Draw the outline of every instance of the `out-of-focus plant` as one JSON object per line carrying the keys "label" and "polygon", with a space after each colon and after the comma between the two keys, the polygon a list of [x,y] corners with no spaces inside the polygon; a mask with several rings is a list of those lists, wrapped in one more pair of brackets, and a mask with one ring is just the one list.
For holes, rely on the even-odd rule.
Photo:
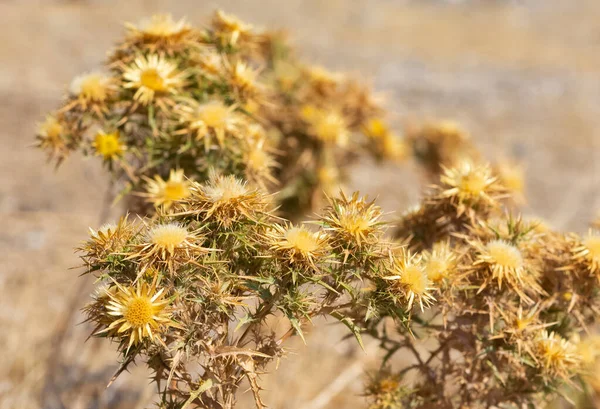
{"label": "out-of-focus plant", "polygon": [[209,169],[241,176],[251,184],[278,193],[277,200],[283,204],[283,211],[297,216],[322,201],[322,191],[335,191],[349,163],[358,155],[369,152],[379,158],[398,159],[404,155],[404,146],[388,129],[382,118],[385,113],[368,88],[349,78],[307,65],[295,57],[294,51],[281,34],[255,30],[249,25],[219,11],[206,29],[196,29],[183,20],[175,20],[169,15],[158,15],[137,25],[128,24],[126,37],[111,52],[103,71],[81,75],[73,80],[63,106],[47,117],[37,130],[38,145],[60,164],[73,150],[98,156],[123,189],[122,194],[147,191],[148,203],[161,204],[184,197],[186,179],[207,181]]}
{"label": "out-of-focus plant", "polygon": [[[376,326],[376,321],[369,322],[367,331],[381,341],[381,347],[388,351],[381,374],[374,377],[366,393],[372,397],[372,408],[452,408],[539,407],[564,392],[567,386],[573,387],[594,379],[590,374],[596,361],[585,338],[597,321],[600,305],[600,233],[592,231],[586,236],[558,233],[536,222],[529,222],[507,212],[502,203],[508,192],[490,166],[463,162],[452,168],[443,167],[440,181],[426,192],[420,207],[402,216],[394,235],[414,252],[415,268],[425,272],[435,289],[433,295],[437,300],[433,307],[422,313],[413,314],[411,327],[413,336]],[[395,372],[387,366],[392,356],[402,351],[413,356],[411,363]],[[380,383],[388,384],[392,378],[395,386],[391,391]]]}

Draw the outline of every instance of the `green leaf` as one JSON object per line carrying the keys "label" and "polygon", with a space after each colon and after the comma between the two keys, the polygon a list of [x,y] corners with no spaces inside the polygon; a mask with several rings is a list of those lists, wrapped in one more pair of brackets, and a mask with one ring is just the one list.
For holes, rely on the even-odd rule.
{"label": "green leaf", "polygon": [[303,332],[301,328],[301,324],[299,320],[297,318],[288,316],[288,320],[289,320],[291,325],[301,338],[304,344],[306,345],[306,341]]}
{"label": "green leaf", "polygon": [[362,350],[365,351],[365,350],[361,335],[362,329],[354,323],[354,322],[351,318],[334,311],[334,312],[330,313],[331,316],[337,319],[347,327],[349,328],[354,335]]}
{"label": "green leaf", "polygon": [[184,404],[181,408],[181,409],[185,409],[186,408],[201,394],[205,392],[213,386],[213,383],[211,379],[207,379],[206,381],[200,383],[199,388],[195,391],[191,392],[189,398]]}

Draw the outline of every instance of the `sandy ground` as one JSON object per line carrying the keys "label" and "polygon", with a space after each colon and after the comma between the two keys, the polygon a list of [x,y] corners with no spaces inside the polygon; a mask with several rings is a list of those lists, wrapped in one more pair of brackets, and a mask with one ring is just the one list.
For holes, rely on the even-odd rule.
{"label": "sandy ground", "polygon": [[[101,1],[5,0],[0,2],[0,214],[3,222],[0,237],[0,409],[59,408],[140,408],[152,402],[152,391],[146,384],[142,367],[123,377],[107,391],[102,388],[114,369],[114,346],[94,340],[83,343],[90,329],[80,324],[80,314],[70,314],[82,305],[80,294],[90,293],[93,284],[78,278],[77,259],[72,250],[86,235],[87,226],[97,226],[108,185],[97,160],[74,157],[56,172],[44,164],[44,156],[31,147],[36,122],[57,105],[71,77],[99,66],[108,47],[121,35],[121,22],[134,21],[158,11],[169,11],[199,24],[218,6],[258,25],[288,28],[306,57],[327,67],[353,72],[371,79],[375,87],[386,94],[398,121],[417,121],[433,118],[451,118],[462,122],[488,157],[516,156],[527,166],[528,204],[524,211],[543,217],[558,228],[582,231],[600,207],[600,24],[600,4],[596,1],[527,0],[519,1],[446,2],[429,0],[265,0],[213,1],[105,0]],[[307,348],[297,342],[277,373],[265,377],[265,399],[275,409],[357,408],[365,405],[359,394],[366,369],[377,360],[372,348],[365,354],[343,339],[338,327],[323,324],[310,333]],[[420,187],[413,167],[375,169],[369,162],[357,165],[351,185],[379,198],[386,211],[398,211],[417,200]],[[251,407],[246,393],[239,407]]]}

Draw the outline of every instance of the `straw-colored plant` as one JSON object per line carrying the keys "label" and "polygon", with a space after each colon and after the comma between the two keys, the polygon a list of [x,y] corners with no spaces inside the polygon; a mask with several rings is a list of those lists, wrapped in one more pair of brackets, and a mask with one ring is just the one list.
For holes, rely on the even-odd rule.
{"label": "straw-colored plant", "polygon": [[[350,78],[302,63],[280,34],[259,31],[218,11],[206,31],[166,16],[157,16],[138,25],[128,25],[127,36],[110,55],[106,71],[75,78],[64,106],[39,126],[38,143],[60,162],[73,150],[98,156],[127,192],[133,191],[153,207],[144,209],[130,200],[129,210],[142,212],[92,231],[80,249],[87,271],[103,283],[85,310],[95,336],[115,340],[122,361],[116,377],[136,360],[152,368],[159,408],[233,408],[241,381],[247,380],[258,408],[264,408],[259,375],[286,354],[285,341],[296,334],[304,339],[304,329],[315,317],[328,316],[344,324],[361,345],[364,337],[376,339],[384,354],[380,370],[372,375],[365,391],[371,409],[430,408],[445,409],[538,407],[562,394],[598,389],[598,341],[592,334],[600,311],[600,231],[593,229],[586,235],[561,233],[519,215],[516,207],[524,198],[523,170],[509,162],[487,165],[466,133],[451,121],[408,128],[409,148],[433,185],[427,189],[419,206],[403,214],[388,238],[381,208],[357,193],[349,195],[335,189],[354,157],[366,151],[381,159],[402,159],[409,151],[384,122],[385,113],[368,89]],[[294,223],[296,218],[310,207],[319,210],[311,223]],[[270,318],[275,315],[287,320],[287,328],[276,332]]]}
{"label": "straw-colored plant", "polygon": [[[119,185],[123,194],[133,192],[146,198],[148,203],[158,205],[182,198],[185,192],[185,179],[206,181],[210,169],[242,176],[252,185],[275,192],[282,211],[297,217],[310,208],[323,203],[322,191],[334,192],[343,179],[348,164],[361,153],[369,153],[381,159],[403,159],[405,148],[383,121],[384,110],[368,88],[345,75],[329,73],[323,68],[309,66],[297,58],[282,34],[258,30],[234,17],[218,11],[206,29],[196,29],[184,20],[174,20],[170,15],[157,15],[136,25],[128,24],[126,36],[110,54],[103,70],[82,75],[73,80],[63,105],[38,127],[38,144],[59,164],[73,151],[99,156]],[[141,203],[129,203],[128,207],[148,212]]]}

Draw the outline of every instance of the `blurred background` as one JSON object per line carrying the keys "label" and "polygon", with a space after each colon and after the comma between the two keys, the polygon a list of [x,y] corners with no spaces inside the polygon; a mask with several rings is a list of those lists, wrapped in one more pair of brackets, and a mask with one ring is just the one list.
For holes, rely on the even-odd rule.
{"label": "blurred background", "polygon": [[[583,231],[600,208],[600,3],[595,0],[450,1],[420,0],[240,0],[236,1],[152,0],[38,0],[0,0],[0,216],[4,223],[0,231],[0,409],[69,408],[143,408],[154,400],[142,366],[120,377],[107,391],[105,386],[115,370],[115,346],[101,340],[86,339],[90,331],[78,312],[94,284],[79,278],[78,259],[72,250],[87,236],[87,227],[98,226],[109,182],[96,158],[71,157],[57,172],[44,163],[44,155],[31,147],[36,123],[58,105],[72,77],[100,66],[109,47],[123,34],[122,22],[137,21],[156,12],[169,12],[200,26],[217,7],[258,26],[287,29],[306,59],[334,70],[348,71],[370,80],[374,87],[385,94],[398,126],[435,119],[453,119],[469,131],[478,147],[490,158],[513,157],[526,166],[526,213],[536,213],[558,229]],[[277,409],[360,408],[366,406],[360,395],[366,372],[378,358],[367,340],[365,353],[343,338],[343,329],[320,322],[308,337],[308,347],[295,340],[277,372],[265,376],[265,402]],[[387,212],[401,211],[418,200],[420,188],[414,164],[376,169],[367,161],[356,165],[350,186],[374,197]],[[240,408],[252,407],[250,393],[241,396]]]}

